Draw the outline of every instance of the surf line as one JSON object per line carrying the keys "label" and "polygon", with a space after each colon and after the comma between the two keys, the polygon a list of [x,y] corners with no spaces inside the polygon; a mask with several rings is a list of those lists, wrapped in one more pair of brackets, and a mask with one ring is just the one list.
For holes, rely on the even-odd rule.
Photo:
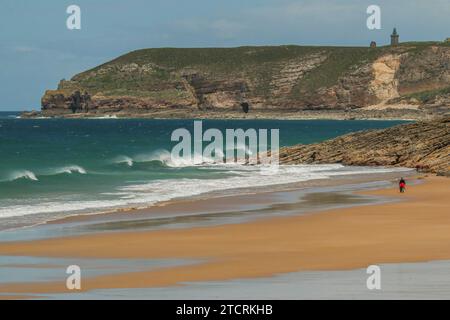
{"label": "surf line", "polygon": [[[203,121],[194,121],[193,138],[190,130],[183,128],[179,128],[173,131],[171,137],[171,142],[179,142],[172,148],[171,155],[172,161],[191,161],[195,164],[200,164],[204,163],[204,159],[213,159],[215,163],[224,164],[222,163],[257,164],[264,164],[276,168],[279,164],[279,129],[258,129],[250,128],[246,130],[240,128],[236,129],[225,129],[225,139],[222,131],[216,128],[211,128],[203,132]],[[268,141],[270,131],[270,151],[268,147]],[[203,148],[204,142],[210,143]]]}

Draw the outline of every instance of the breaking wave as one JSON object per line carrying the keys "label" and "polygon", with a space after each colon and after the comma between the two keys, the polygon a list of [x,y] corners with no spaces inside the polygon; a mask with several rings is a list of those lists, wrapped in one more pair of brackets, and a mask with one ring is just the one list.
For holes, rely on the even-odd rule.
{"label": "breaking wave", "polygon": [[87,171],[82,167],[75,165],[71,166],[67,166],[56,169],[53,173],[49,174],[49,175],[68,174],[76,173],[83,174],[87,174]]}
{"label": "breaking wave", "polygon": [[115,158],[112,162],[115,164],[125,164],[129,167],[132,167],[136,164],[144,164],[153,163],[164,166],[178,168],[195,166],[202,165],[208,163],[215,163],[214,159],[206,158],[200,156],[193,156],[192,159],[187,160],[183,159],[173,159],[170,152],[164,149],[162,149],[146,154],[140,154],[133,157],[125,156],[120,156]]}
{"label": "breaking wave", "polygon": [[[225,170],[226,176],[214,176],[208,179],[186,178],[167,180],[155,180],[144,183],[135,183],[121,186],[110,192],[102,193],[103,199],[79,200],[58,200],[28,204],[14,205],[0,208],[0,218],[28,215],[63,212],[77,212],[86,211],[93,212],[133,206],[147,206],[176,198],[190,197],[211,192],[245,188],[252,189],[258,187],[280,185],[319,179],[328,179],[334,177],[349,175],[362,175],[372,173],[404,172],[412,169],[400,168],[347,167],[339,164],[330,164],[328,165],[282,165],[275,171],[265,170],[260,166],[248,166],[234,165],[231,169],[229,165],[205,166],[202,169],[215,171],[213,170]],[[31,172],[24,171],[15,178],[37,179],[35,175]]]}
{"label": "breaking wave", "polygon": [[27,170],[18,170],[20,171],[15,171],[11,173],[9,178],[8,181],[14,181],[22,179],[30,180],[34,181],[38,181],[38,179],[35,174],[34,172]]}
{"label": "breaking wave", "polygon": [[112,162],[115,164],[126,164],[127,166],[131,167],[135,164],[134,163],[133,159],[127,156],[117,156]]}
{"label": "breaking wave", "polygon": [[0,181],[3,182],[11,182],[19,180],[39,181],[39,177],[50,176],[54,176],[64,174],[72,174],[76,173],[84,175],[88,173],[83,167],[76,165],[72,165],[70,166],[66,166],[54,169],[45,170],[39,173],[36,173],[30,170],[14,170],[8,175],[6,179]]}
{"label": "breaking wave", "polygon": [[[140,163],[158,163],[158,165],[162,165],[168,167],[179,168],[199,166],[202,166],[210,164],[219,164],[224,165],[223,160],[225,158],[225,154],[222,152],[218,152],[216,158],[212,157],[208,157],[197,154],[193,154],[190,159],[172,157],[172,153],[164,149],[161,149],[147,154],[140,154],[133,157],[125,156],[120,156],[115,158],[111,163],[118,164],[125,164],[130,167]],[[252,152],[247,148],[238,146],[235,150],[243,152],[246,156],[253,156]]]}

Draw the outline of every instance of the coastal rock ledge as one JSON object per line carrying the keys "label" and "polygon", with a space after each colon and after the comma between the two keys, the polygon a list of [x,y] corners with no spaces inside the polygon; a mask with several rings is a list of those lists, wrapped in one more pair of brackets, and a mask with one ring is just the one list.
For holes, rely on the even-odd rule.
{"label": "coastal rock ledge", "polygon": [[376,166],[399,166],[419,169],[420,171],[436,173],[442,175],[450,176],[450,116],[437,120],[405,124],[381,130],[369,130],[349,134],[317,144],[295,146],[282,148],[280,152],[280,164],[308,164],[341,163],[347,165]]}

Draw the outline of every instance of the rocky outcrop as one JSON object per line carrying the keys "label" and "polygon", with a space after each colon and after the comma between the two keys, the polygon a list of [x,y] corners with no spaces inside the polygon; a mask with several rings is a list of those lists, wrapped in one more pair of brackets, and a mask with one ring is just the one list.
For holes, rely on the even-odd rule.
{"label": "rocky outcrop", "polygon": [[398,80],[396,77],[396,73],[398,72],[401,62],[400,64],[401,55],[395,54],[388,54],[379,58],[372,64],[373,74],[373,79],[370,83],[369,88],[369,92],[375,96],[378,101],[387,101],[387,100],[399,97],[398,88]]}
{"label": "rocky outcrop", "polygon": [[425,171],[447,175],[450,173],[450,117],[446,117],[439,120],[425,121],[401,125],[381,130],[371,130],[353,133],[320,143],[308,145],[299,145],[280,149],[280,163],[285,164],[341,163],[347,165],[376,166],[399,166],[419,169]]}
{"label": "rocky outcrop", "polygon": [[398,91],[401,96],[421,92],[441,89],[450,87],[449,85],[450,79],[450,46],[442,46],[430,45],[419,50],[413,50],[402,56],[401,63],[396,76],[398,80]]}
{"label": "rocky outcrop", "polygon": [[270,87],[271,93],[275,96],[279,96],[288,95],[293,91],[294,87],[303,76],[312,70],[316,68],[328,58],[325,52],[320,52],[313,54],[309,55],[300,59],[288,61],[281,63],[278,67],[279,71],[275,74],[271,80]]}
{"label": "rocky outcrop", "polygon": [[244,80],[236,79],[219,79],[211,80],[204,76],[198,73],[191,73],[187,74],[181,74],[185,84],[185,88],[193,97],[196,105],[199,109],[220,108],[237,108],[244,100],[245,95],[248,90],[246,82]]}
{"label": "rocky outcrop", "polygon": [[[446,90],[450,87],[450,46],[445,43],[412,43],[394,47],[367,48],[305,47],[291,46],[194,49],[148,49],[132,52],[91,70],[78,74],[68,81],[61,81],[57,90],[47,90],[42,99],[42,115],[47,116],[102,115],[106,113],[134,115],[134,113],[151,115],[162,110],[176,110],[189,113],[204,111],[207,116],[215,112],[227,112],[244,115],[240,104],[249,103],[249,114],[274,110],[281,115],[287,112],[319,111],[323,113],[356,110],[363,114],[367,110],[414,110],[420,119],[431,114],[440,116],[449,112],[450,106]],[[427,96],[427,101],[421,100],[420,95]],[[382,116],[384,112],[377,112]]]}

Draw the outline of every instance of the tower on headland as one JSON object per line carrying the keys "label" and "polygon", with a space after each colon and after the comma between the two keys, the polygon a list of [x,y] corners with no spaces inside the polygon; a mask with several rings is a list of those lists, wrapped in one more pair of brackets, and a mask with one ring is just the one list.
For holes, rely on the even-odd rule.
{"label": "tower on headland", "polygon": [[391,36],[391,46],[397,46],[399,43],[399,36],[395,27],[393,30],[393,32]]}

